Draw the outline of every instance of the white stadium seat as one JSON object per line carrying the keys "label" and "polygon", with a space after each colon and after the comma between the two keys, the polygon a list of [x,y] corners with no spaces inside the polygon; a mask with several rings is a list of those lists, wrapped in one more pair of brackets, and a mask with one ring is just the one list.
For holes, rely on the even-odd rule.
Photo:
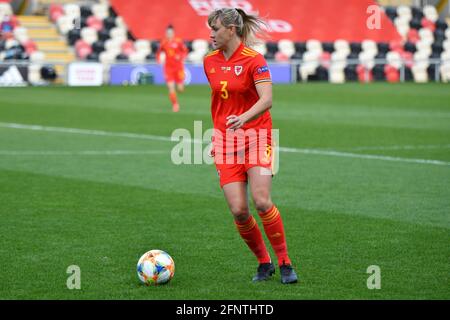
{"label": "white stadium seat", "polygon": [[93,15],[98,18],[102,20],[108,17],[109,15],[109,9],[108,5],[100,3],[101,4],[94,4],[91,8]]}
{"label": "white stadium seat", "polygon": [[64,5],[64,11],[65,15],[72,19],[81,17],[80,16],[80,9],[79,5],[71,3],[69,4]]}
{"label": "white stadium seat", "polygon": [[278,48],[280,52],[284,54],[289,58],[295,53],[295,49],[293,41],[287,39],[283,39],[278,41]]}
{"label": "white stadium seat", "polygon": [[435,22],[439,17],[439,15],[436,9],[433,5],[426,5],[423,9],[424,16],[429,20],[433,22]]}
{"label": "white stadium seat", "polygon": [[267,52],[267,48],[265,43],[264,42],[260,42],[252,46],[252,49],[258,52],[263,55],[265,55]]}
{"label": "white stadium seat", "polygon": [[82,39],[87,43],[90,45],[91,45],[98,40],[98,36],[97,32],[94,28],[88,27],[86,27],[81,30],[81,39]]}
{"label": "white stadium seat", "polygon": [[146,40],[138,40],[134,42],[134,47],[137,53],[138,52],[142,53],[146,56],[152,52],[151,45],[150,41]]}

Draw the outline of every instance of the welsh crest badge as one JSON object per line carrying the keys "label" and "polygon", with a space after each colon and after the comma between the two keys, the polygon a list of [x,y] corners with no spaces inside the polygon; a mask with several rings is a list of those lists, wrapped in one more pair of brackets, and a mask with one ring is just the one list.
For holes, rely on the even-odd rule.
{"label": "welsh crest badge", "polygon": [[241,66],[235,66],[234,69],[236,75],[238,76],[242,73],[243,67]]}

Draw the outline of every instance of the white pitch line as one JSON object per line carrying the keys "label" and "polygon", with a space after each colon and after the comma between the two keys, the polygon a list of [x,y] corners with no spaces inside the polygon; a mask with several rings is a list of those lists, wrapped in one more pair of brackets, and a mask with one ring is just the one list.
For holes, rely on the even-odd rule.
{"label": "white pitch line", "polygon": [[147,150],[149,151],[141,150],[112,150],[98,151],[94,150],[80,151],[24,151],[4,150],[0,150],[0,156],[75,156],[79,155],[83,156],[88,155],[86,156],[109,155],[113,156],[128,155],[138,155],[159,154],[170,153],[170,151],[154,150]]}
{"label": "white pitch line", "polygon": [[450,162],[448,162],[437,160],[406,158],[394,157],[377,155],[361,154],[350,153],[330,150],[305,149],[291,148],[279,147],[280,151],[293,153],[312,154],[330,156],[345,157],[352,158],[369,159],[389,161],[402,162],[437,165],[450,166]]}
{"label": "white pitch line", "polygon": [[430,149],[445,149],[450,148],[450,144],[445,144],[447,145],[405,145],[383,146],[368,146],[356,147],[344,148],[345,150],[358,151],[379,150],[381,151],[386,150],[409,150]]}
{"label": "white pitch line", "polygon": [[[149,140],[164,141],[173,141],[170,137],[142,134],[123,132],[116,132],[97,130],[83,129],[75,128],[57,127],[53,127],[37,125],[30,125],[14,123],[6,123],[0,122],[0,127],[6,128],[17,129],[31,130],[40,131],[55,132],[76,134],[91,135],[105,136],[112,137],[119,137],[139,139]],[[201,143],[197,140],[193,139],[187,142]]]}
{"label": "white pitch line", "polygon": [[[0,122],[0,127],[6,128],[55,132],[77,134],[93,135],[130,138],[174,142],[170,137],[152,135],[121,132],[114,132],[94,130],[59,127],[50,127],[38,125],[31,125],[12,123],[6,123]],[[311,154],[329,156],[353,158],[390,161],[410,163],[426,164],[446,166],[450,166],[450,162],[436,160],[405,158],[375,155],[351,153],[332,150],[307,149],[279,147],[279,151],[290,153]],[[205,143],[205,141],[194,139],[185,139],[185,142]]]}

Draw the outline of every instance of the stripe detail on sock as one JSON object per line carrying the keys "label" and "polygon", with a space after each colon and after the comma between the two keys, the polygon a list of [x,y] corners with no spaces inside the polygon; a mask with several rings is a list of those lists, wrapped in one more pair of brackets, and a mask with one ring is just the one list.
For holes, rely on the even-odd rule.
{"label": "stripe detail on sock", "polygon": [[245,233],[251,231],[255,226],[257,222],[256,221],[253,216],[250,216],[248,220],[245,222],[244,223],[236,222],[236,225],[240,233]]}
{"label": "stripe detail on sock", "polygon": [[260,214],[261,219],[264,225],[268,225],[274,222],[276,222],[279,216],[279,212],[275,205],[270,209],[270,210],[265,213]]}

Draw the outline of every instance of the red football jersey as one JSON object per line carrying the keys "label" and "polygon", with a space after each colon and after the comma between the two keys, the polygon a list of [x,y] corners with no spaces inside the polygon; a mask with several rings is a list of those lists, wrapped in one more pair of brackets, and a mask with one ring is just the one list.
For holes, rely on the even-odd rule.
{"label": "red football jersey", "polygon": [[[255,84],[267,82],[271,83],[271,76],[267,63],[261,54],[245,46],[242,42],[241,44],[228,60],[225,59],[222,50],[215,50],[208,54],[204,59],[204,71],[207,77],[211,87],[211,109],[214,128],[221,131],[225,137],[226,131],[227,115],[240,115],[250,109],[259,99]],[[269,134],[272,127],[271,113],[267,110],[257,118],[246,123],[242,128],[243,130],[250,129],[266,129]]]}
{"label": "red football jersey", "polygon": [[170,39],[165,39],[161,42],[160,47],[156,55],[158,61],[159,61],[161,52],[164,52],[166,57],[164,65],[166,69],[183,69],[183,62],[186,56],[187,56],[188,50],[181,38],[174,37],[173,39],[169,40]]}

